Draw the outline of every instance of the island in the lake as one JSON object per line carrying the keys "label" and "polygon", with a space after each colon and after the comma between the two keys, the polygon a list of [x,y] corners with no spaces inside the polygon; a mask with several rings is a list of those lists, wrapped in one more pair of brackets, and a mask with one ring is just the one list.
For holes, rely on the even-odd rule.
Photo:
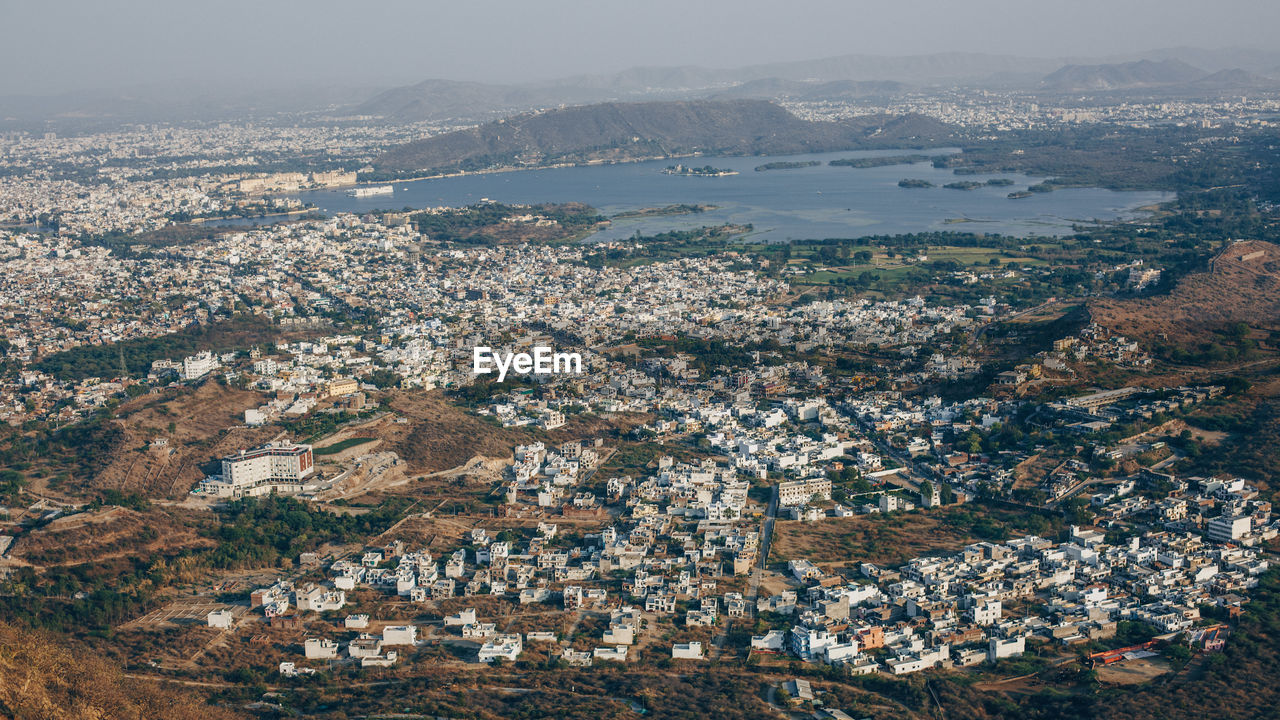
{"label": "island in the lake", "polygon": [[936,186],[933,183],[929,181],[921,179],[903,179],[898,182],[898,186],[904,188],[932,188]]}
{"label": "island in the lake", "polygon": [[830,166],[847,167],[863,169],[905,164],[912,164],[929,160],[929,156],[921,154],[911,154],[907,155],[900,155],[869,157],[846,158],[833,160],[828,163]]}
{"label": "island in the lake", "polygon": [[1010,186],[1014,184],[1013,179],[1003,178],[991,178],[984,182],[972,181],[958,181],[945,184],[941,187],[948,189],[965,190],[974,190],[985,186],[998,187]]}
{"label": "island in the lake", "polygon": [[700,213],[718,209],[716,205],[704,204],[673,204],[662,207],[654,207],[642,208],[638,210],[626,211],[614,215],[612,219],[624,219],[667,216]]}
{"label": "island in the lake", "polygon": [[775,170],[792,169],[798,169],[817,166],[821,164],[819,161],[777,161],[761,165],[754,168],[756,172]]}
{"label": "island in the lake", "polygon": [[1034,193],[1027,191],[1016,191],[1008,194],[1008,199],[1020,199],[1024,198],[1031,197]]}
{"label": "island in the lake", "polygon": [[701,167],[688,167],[681,164],[666,167],[662,172],[666,174],[673,175],[703,177],[720,177],[740,174],[736,171],[732,170],[715,168],[709,165]]}

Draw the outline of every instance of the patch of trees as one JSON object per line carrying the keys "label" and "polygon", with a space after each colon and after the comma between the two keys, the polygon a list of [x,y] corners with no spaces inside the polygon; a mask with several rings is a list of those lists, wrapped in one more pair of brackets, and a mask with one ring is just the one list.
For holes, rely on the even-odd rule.
{"label": "patch of trees", "polygon": [[899,155],[872,157],[845,158],[833,160],[827,163],[831,166],[856,168],[861,169],[883,167],[904,164],[910,164],[932,160],[929,156],[921,154],[910,154],[908,155]]}
{"label": "patch of trees", "polygon": [[110,461],[110,456],[123,439],[123,431],[108,419],[108,410],[103,410],[91,418],[62,428],[54,429],[38,425],[25,432],[8,426],[0,427],[0,467],[20,471],[39,460],[64,468],[84,477],[92,477]]}
{"label": "patch of trees", "polygon": [[405,500],[392,500],[361,514],[339,514],[314,508],[297,499],[273,495],[261,498],[246,498],[232,502],[221,512],[222,523],[213,534],[219,545],[209,554],[208,562],[213,567],[223,569],[276,566],[286,559],[293,560],[299,553],[315,549],[325,543],[341,543],[352,542],[380,533],[401,517],[405,504]]}
{"label": "patch of trees", "polygon": [[49,374],[63,381],[75,382],[87,378],[145,377],[155,360],[176,360],[206,350],[222,353],[276,340],[281,332],[268,321],[254,316],[236,316],[210,324],[194,324],[178,332],[151,338],[139,338],[98,345],[86,345],[49,355],[32,364],[32,368]]}

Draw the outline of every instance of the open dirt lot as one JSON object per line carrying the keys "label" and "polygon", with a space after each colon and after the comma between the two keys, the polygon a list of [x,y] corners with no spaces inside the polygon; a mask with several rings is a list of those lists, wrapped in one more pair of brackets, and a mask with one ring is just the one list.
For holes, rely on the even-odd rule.
{"label": "open dirt lot", "polygon": [[972,537],[940,522],[936,513],[915,512],[887,515],[877,514],[863,515],[846,518],[826,518],[817,522],[779,521],[775,527],[775,535],[771,560],[806,558],[826,569],[865,562],[886,565],[895,565],[924,554],[956,550],[976,540]]}
{"label": "open dirt lot", "polygon": [[1098,680],[1104,684],[1127,685],[1138,685],[1149,682],[1156,677],[1170,671],[1170,666],[1164,658],[1154,657],[1118,662],[1098,669]]}

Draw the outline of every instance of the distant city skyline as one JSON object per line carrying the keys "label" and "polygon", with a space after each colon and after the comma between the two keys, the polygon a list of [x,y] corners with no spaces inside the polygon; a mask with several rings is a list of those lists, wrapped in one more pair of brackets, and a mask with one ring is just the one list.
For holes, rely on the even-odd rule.
{"label": "distant city skyline", "polygon": [[288,0],[263,4],[235,0],[214,4],[189,5],[143,0],[107,5],[74,0],[55,4],[17,3],[5,9],[10,31],[0,49],[0,95],[61,93],[201,81],[257,88],[330,83],[387,87],[434,78],[494,83],[525,82],[582,74],[606,74],[637,66],[697,66],[723,68],[851,54],[894,56],[950,52],[977,52],[1045,57],[1122,56],[1167,47],[1280,49],[1272,31],[1280,24],[1280,4],[1256,0],[1226,0],[1212,5],[1181,0],[1157,3],[1084,0],[1073,4],[917,1],[893,4],[823,0],[801,0],[783,5],[759,0],[684,2],[657,0],[638,6],[596,1],[436,3],[386,2],[367,4]]}

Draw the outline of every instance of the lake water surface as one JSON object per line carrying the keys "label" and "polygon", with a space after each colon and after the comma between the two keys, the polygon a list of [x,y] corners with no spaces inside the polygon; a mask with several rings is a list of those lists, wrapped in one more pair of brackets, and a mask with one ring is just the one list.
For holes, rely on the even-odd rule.
{"label": "lake water surface", "polygon": [[[1058,235],[1070,233],[1072,223],[1140,217],[1138,208],[1172,199],[1172,193],[1116,191],[1093,188],[1064,189],[1011,200],[1006,195],[1045,179],[1012,173],[957,176],[951,170],[934,168],[927,162],[872,168],[832,167],[826,162],[838,158],[949,152],[891,150],[760,157],[709,157],[479,174],[392,183],[394,194],[356,199],[343,190],[301,192],[296,196],[327,213],[469,205],[485,199],[512,204],[579,201],[610,214],[680,203],[714,205],[717,209],[697,214],[620,220],[591,239],[600,240],[722,223],[752,224],[756,241],[778,241],[946,230],[1024,235]],[[736,176],[696,177],[663,174],[662,169],[677,162],[739,171]],[[968,191],[942,188],[945,183],[970,180],[983,181],[994,176],[1014,180],[1013,186],[990,186]],[[755,166],[777,161],[819,161],[820,166],[756,172]],[[925,179],[938,187],[921,189],[900,188],[899,180]]]}

